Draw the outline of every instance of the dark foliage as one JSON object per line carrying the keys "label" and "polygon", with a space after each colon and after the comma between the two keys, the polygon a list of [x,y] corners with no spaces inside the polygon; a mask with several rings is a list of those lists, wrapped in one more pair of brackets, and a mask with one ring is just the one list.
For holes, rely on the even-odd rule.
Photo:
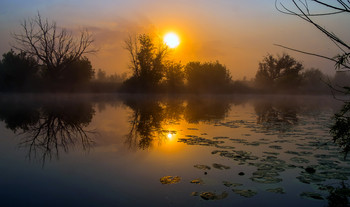
{"label": "dark foliage", "polygon": [[326,75],[325,75],[318,69],[311,68],[304,71],[301,74],[302,79],[301,84],[302,90],[307,93],[311,93],[313,94],[318,93],[322,93],[329,92],[329,88],[328,87],[325,83],[327,80]]}
{"label": "dark foliage", "polygon": [[94,74],[94,70],[88,58],[83,57],[72,62],[56,77],[54,81],[48,77],[49,75],[45,65],[40,65],[37,60],[23,52],[18,54],[12,50],[2,55],[3,57],[0,62],[0,91],[5,92],[35,92],[58,91],[66,91],[70,92],[77,91],[83,91],[88,89],[88,85]]}
{"label": "dark foliage", "polygon": [[36,17],[22,21],[20,32],[12,35],[16,43],[14,46],[16,50],[22,51],[31,56],[34,57],[43,68],[42,69],[46,76],[51,81],[55,82],[62,77],[65,72],[71,67],[72,63],[79,61],[86,54],[96,52],[90,48],[93,41],[91,34],[86,30],[81,31],[79,36],[77,38],[70,32],[63,28],[57,27],[55,22],[50,22],[46,19],[42,18],[39,12]]}
{"label": "dark foliage", "polygon": [[350,109],[350,103],[345,103],[340,112],[336,113],[334,117],[334,122],[331,127],[330,132],[331,133],[333,137],[333,141],[339,145],[342,149],[342,151],[345,155],[345,158],[350,150],[350,117],[349,113]]}
{"label": "dark foliage", "polygon": [[39,76],[38,74],[39,66],[35,59],[25,53],[21,53],[17,54],[12,50],[2,55],[2,59],[0,62],[0,91],[24,91],[35,90]]}
{"label": "dark foliage", "polygon": [[[94,70],[92,67],[91,63],[88,58],[84,57],[81,58],[76,60],[68,65],[67,66],[65,70],[64,69],[58,78],[57,76],[55,82],[51,83],[47,83],[48,86],[51,86],[52,89],[56,91],[81,91],[86,88],[87,88],[87,85],[94,76]],[[52,80],[46,76],[44,76],[44,80],[48,81]]]}
{"label": "dark foliage", "polygon": [[286,90],[296,90],[301,81],[300,71],[303,69],[303,65],[292,57],[287,54],[283,54],[282,56],[277,56],[276,58],[272,55],[265,56],[263,60],[259,64],[259,68],[256,74],[255,80],[258,88],[263,90],[274,91],[283,89]]}
{"label": "dark foliage", "polygon": [[201,93],[224,93],[230,91],[231,77],[229,70],[223,65],[217,61],[215,62],[207,62],[203,63],[197,62],[192,62],[188,63],[185,67],[185,73],[187,81],[187,87],[190,92]]}
{"label": "dark foliage", "polygon": [[173,62],[172,61],[168,61],[165,65],[165,74],[163,88],[168,92],[173,92],[171,93],[178,92],[176,93],[183,92],[184,90],[184,86],[185,88],[184,82],[185,78],[184,67],[182,64]]}
{"label": "dark foliage", "polygon": [[139,35],[137,39],[129,37],[129,39],[125,41],[125,49],[130,53],[131,59],[131,63],[130,67],[133,71],[133,75],[123,83],[122,91],[131,92],[156,92],[159,88],[161,81],[164,76],[164,58],[168,49],[163,45],[156,47],[153,39],[149,35],[143,34]]}

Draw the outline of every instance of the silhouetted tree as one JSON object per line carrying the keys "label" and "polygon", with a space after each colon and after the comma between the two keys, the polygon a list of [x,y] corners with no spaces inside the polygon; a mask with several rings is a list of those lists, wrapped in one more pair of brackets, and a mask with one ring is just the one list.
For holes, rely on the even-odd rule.
{"label": "silhouetted tree", "polygon": [[101,81],[105,81],[107,78],[106,72],[100,69],[99,68],[96,74],[96,76],[97,80]]}
{"label": "silhouetted tree", "polygon": [[256,74],[255,80],[258,87],[262,89],[274,90],[279,89],[296,89],[300,83],[301,79],[300,72],[303,68],[303,65],[290,56],[286,54],[284,54],[275,58],[274,56],[269,54],[270,55],[265,56],[263,60],[259,64],[259,68]]}
{"label": "silhouetted tree", "polygon": [[90,90],[93,92],[100,92],[104,93],[109,92],[116,92],[121,89],[120,88],[122,84],[126,79],[127,75],[127,73],[118,74],[114,73],[116,74],[107,75],[107,73],[101,69],[98,69],[95,75],[93,80],[90,83]]}
{"label": "silhouetted tree", "polygon": [[0,62],[0,91],[24,91],[32,89],[33,85],[37,84],[39,67],[35,59],[23,52],[17,54],[12,50],[2,55],[4,56]]}
{"label": "silhouetted tree", "polygon": [[69,70],[74,62],[79,61],[84,54],[95,52],[95,50],[89,49],[93,41],[91,34],[86,30],[81,31],[79,37],[76,37],[70,32],[65,29],[60,29],[55,22],[49,23],[48,19],[43,19],[39,13],[38,13],[36,17],[26,20],[21,23],[21,32],[13,34],[13,37],[16,43],[14,48],[37,59],[42,66],[43,64],[43,70],[45,70],[45,74],[51,81],[55,81],[62,76],[62,74]]}
{"label": "silhouetted tree", "polygon": [[125,42],[125,48],[129,53],[131,58],[131,62],[130,67],[133,72],[133,76],[124,82],[124,90],[131,92],[143,92],[156,91],[164,75],[164,58],[167,53],[167,47],[163,44],[156,45],[153,39],[149,35],[143,34],[135,38],[130,36]]}
{"label": "silhouetted tree", "polygon": [[89,82],[94,76],[94,70],[92,67],[91,63],[88,58],[84,57],[80,57],[82,58],[76,60],[68,65],[66,70],[63,71],[60,77],[61,78],[57,80],[59,84],[63,84],[62,88],[65,86],[71,89],[75,89],[83,86]]}
{"label": "silhouetted tree", "polygon": [[202,92],[206,93],[214,92],[223,93],[228,91],[231,81],[231,76],[229,70],[223,65],[217,61],[215,62],[207,62],[203,63],[197,62],[189,62],[185,67],[185,73],[187,81],[188,89],[192,92]]}
{"label": "silhouetted tree", "polygon": [[165,65],[165,86],[168,92],[179,92],[183,91],[184,87],[184,78],[185,80],[184,66],[180,63],[176,63],[172,61],[168,61]]}
{"label": "silhouetted tree", "polygon": [[342,72],[339,72],[335,73],[335,74],[333,78],[333,82],[332,80],[334,86],[338,89],[338,88],[343,89],[343,87],[349,86],[350,80],[350,74]]}
{"label": "silhouetted tree", "polygon": [[318,93],[327,91],[329,93],[327,85],[324,83],[326,80],[326,76],[318,69],[311,68],[306,70],[301,73],[302,81],[302,88],[307,92]]}

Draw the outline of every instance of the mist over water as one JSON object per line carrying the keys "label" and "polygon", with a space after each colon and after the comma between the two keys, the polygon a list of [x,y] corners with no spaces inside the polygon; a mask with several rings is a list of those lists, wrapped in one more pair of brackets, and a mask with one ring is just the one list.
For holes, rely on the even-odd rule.
{"label": "mist over water", "polygon": [[346,188],[348,183],[350,164],[340,152],[340,148],[332,142],[329,130],[333,114],[343,105],[331,97],[323,96],[164,96],[148,95],[138,96],[116,95],[79,95],[3,95],[0,99],[0,149],[1,199],[4,206],[160,206],[186,206],[190,205],[207,206],[250,206],[258,205],[269,206],[328,206],[338,188]]}

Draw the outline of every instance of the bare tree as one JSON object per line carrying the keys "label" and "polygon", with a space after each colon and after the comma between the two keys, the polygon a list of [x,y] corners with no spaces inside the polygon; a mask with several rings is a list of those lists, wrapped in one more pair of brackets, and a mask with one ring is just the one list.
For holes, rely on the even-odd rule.
{"label": "bare tree", "polygon": [[75,37],[72,33],[63,28],[62,29],[58,28],[55,22],[50,23],[47,19],[43,19],[39,12],[36,17],[25,20],[21,23],[21,32],[12,34],[15,41],[14,48],[18,50],[34,57],[41,63],[43,64],[50,77],[54,78],[60,75],[62,71],[66,70],[69,64],[81,58],[85,54],[97,52],[95,50],[90,48],[93,42],[92,35],[86,30],[82,30],[79,36]]}
{"label": "bare tree", "polygon": [[130,34],[124,42],[124,49],[128,51],[130,55],[130,62],[129,68],[134,72],[132,73],[136,76],[140,76],[140,72],[138,60],[139,47],[137,37]]}
{"label": "bare tree", "polygon": [[[340,52],[333,57],[329,57],[315,53],[311,52],[303,51],[280,45],[276,45],[284,48],[302,53],[319,57],[329,60],[335,63],[336,69],[341,69],[350,70],[350,44],[340,38],[333,32],[328,30],[324,27],[315,21],[315,17],[334,15],[341,14],[350,14],[350,0],[334,0],[330,1],[324,0],[287,0],[283,2],[283,0],[276,0],[275,3],[277,9],[281,12],[285,14],[292,15],[296,16],[310,23],[329,38],[332,42],[334,44],[339,48]],[[320,8],[321,11],[327,11],[325,12],[316,12],[312,11],[316,8]],[[287,2],[291,3],[290,7],[286,6]]]}

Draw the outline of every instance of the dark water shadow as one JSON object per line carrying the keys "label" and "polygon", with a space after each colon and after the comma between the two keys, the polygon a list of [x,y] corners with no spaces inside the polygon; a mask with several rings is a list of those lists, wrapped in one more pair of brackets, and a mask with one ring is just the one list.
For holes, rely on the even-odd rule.
{"label": "dark water shadow", "polygon": [[289,130],[298,124],[299,119],[298,115],[300,112],[300,105],[296,101],[286,100],[277,100],[273,101],[264,99],[259,101],[255,102],[254,107],[257,118],[256,123],[262,126],[265,130],[270,131],[275,131],[284,132]]}
{"label": "dark water shadow", "polygon": [[91,103],[81,100],[69,98],[42,97],[38,98],[18,97],[11,97],[0,99],[0,120],[4,122],[6,127],[19,136],[19,147],[28,150],[27,155],[28,159],[39,159],[43,166],[46,161],[55,158],[59,158],[60,152],[68,153],[69,150],[75,147],[80,147],[84,150],[88,150],[94,145],[94,136],[95,132],[87,129],[95,113]]}

